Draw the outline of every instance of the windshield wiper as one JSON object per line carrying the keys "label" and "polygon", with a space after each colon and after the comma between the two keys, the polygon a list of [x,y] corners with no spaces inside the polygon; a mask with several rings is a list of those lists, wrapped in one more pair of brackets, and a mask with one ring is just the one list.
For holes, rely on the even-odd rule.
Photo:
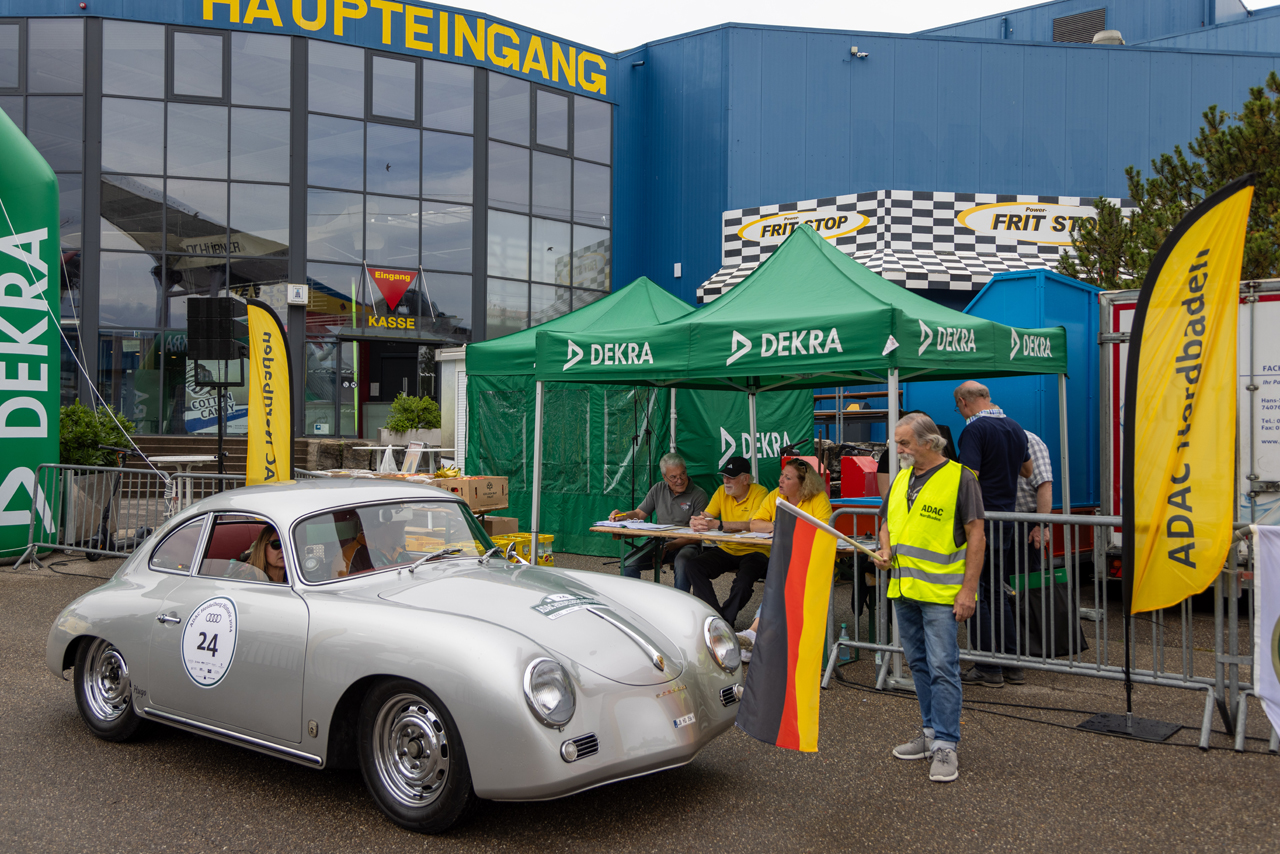
{"label": "windshield wiper", "polygon": [[487,564],[491,558],[503,551],[501,547],[495,546],[483,554],[478,560],[482,563]]}
{"label": "windshield wiper", "polygon": [[408,571],[412,575],[416,569],[427,562],[443,557],[451,555],[460,554],[463,550],[459,548],[446,548],[425,555],[417,560],[408,567]]}

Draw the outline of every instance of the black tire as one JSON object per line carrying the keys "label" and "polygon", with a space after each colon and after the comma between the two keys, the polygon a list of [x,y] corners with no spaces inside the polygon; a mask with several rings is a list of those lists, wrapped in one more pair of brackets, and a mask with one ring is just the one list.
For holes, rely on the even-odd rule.
{"label": "black tire", "polygon": [[103,639],[93,638],[81,642],[77,651],[74,672],[74,682],[78,710],[93,735],[106,741],[121,742],[134,738],[141,730],[145,721],[137,715],[132,702],[132,691],[127,662],[119,650]]}
{"label": "black tire", "polygon": [[[96,553],[90,552],[85,552],[84,555],[85,559],[91,562],[97,562],[101,557],[101,555]],[[96,544],[92,547],[96,548]]]}
{"label": "black tire", "polygon": [[395,823],[412,831],[432,834],[446,831],[470,811],[476,800],[463,744],[452,716],[434,693],[414,681],[399,679],[381,683],[365,696],[359,713],[357,743],[359,764],[366,786],[378,807]]}

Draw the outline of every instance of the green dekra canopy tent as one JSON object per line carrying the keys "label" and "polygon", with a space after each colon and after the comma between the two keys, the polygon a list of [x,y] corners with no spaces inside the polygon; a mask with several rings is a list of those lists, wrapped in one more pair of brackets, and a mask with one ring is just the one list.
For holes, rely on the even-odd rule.
{"label": "green dekra canopy tent", "polygon": [[[588,554],[616,553],[616,545],[586,529],[613,509],[635,507],[656,476],[656,463],[669,448],[674,448],[676,392],[634,384],[547,384],[544,391],[547,412],[542,470],[545,477],[540,497],[550,523],[542,530],[555,534],[557,549]],[[467,347],[468,471],[508,477],[509,511],[527,531],[532,516],[533,420],[535,409],[535,334],[543,330],[619,334],[630,328],[654,325],[688,314],[693,308],[643,277],[596,302],[540,326]],[[737,443],[745,432],[748,414],[745,400],[734,392],[680,391],[679,396],[679,444],[688,461],[690,476],[708,491],[718,486],[720,458],[737,452]],[[763,471],[776,477],[778,446],[812,434],[812,402],[800,392],[782,392],[761,398],[760,407],[768,449]]]}
{"label": "green dekra canopy tent", "polygon": [[[747,392],[754,423],[755,395],[766,390],[887,383],[889,388],[889,437],[896,427],[898,382],[909,379],[958,380],[1029,374],[1060,374],[1060,408],[1065,410],[1066,334],[1063,328],[1017,329],[943,307],[884,279],[844,255],[806,225],[796,229],[767,260],[728,293],[707,306],[680,318],[646,328],[637,326],[611,333],[537,330],[537,382],[618,383],[685,388],[732,388]],[[535,422],[534,482],[539,483],[539,420]],[[1063,476],[1067,472],[1064,419]],[[897,459],[890,455],[891,475],[896,475]]]}
{"label": "green dekra canopy tent", "polygon": [[901,381],[921,377],[932,380],[1061,373],[1066,371],[1066,335],[1064,329],[1017,329],[952,310],[887,281],[834,248],[808,226],[800,226],[759,267],[732,290],[696,312],[656,326],[631,328],[610,333],[561,331],[540,327],[537,331],[537,380],[563,382],[619,382],[668,386],[757,390],[885,383],[895,369]]}
{"label": "green dekra canopy tent", "polygon": [[537,332],[550,331],[572,334],[590,331],[607,335],[638,326],[662,324],[690,313],[694,308],[661,288],[645,277],[641,277],[630,284],[593,303],[535,327],[466,347],[466,368],[468,377],[533,375],[535,364],[535,345]]}
{"label": "green dekra canopy tent", "polygon": [[[585,386],[550,384],[545,393],[552,417],[546,426],[547,458],[545,462],[547,508],[559,523],[550,529],[557,537],[557,549],[580,552],[598,545],[585,529],[617,504],[626,503],[637,482],[648,487],[653,444],[659,457],[667,449],[667,393],[648,392],[634,384]],[[508,476],[508,513],[526,522],[530,519],[533,485],[527,476],[533,444],[535,337],[538,330],[549,329],[575,334],[597,329],[603,333],[670,321],[692,311],[692,307],[643,277],[593,303],[538,326],[466,347],[468,418],[468,470]],[[647,450],[631,440],[634,436],[649,430]]]}

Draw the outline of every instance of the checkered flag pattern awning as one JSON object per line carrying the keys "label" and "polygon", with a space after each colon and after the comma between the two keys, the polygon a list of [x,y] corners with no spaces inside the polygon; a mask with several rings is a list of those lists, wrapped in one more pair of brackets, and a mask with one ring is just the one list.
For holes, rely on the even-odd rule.
{"label": "checkered flag pattern awning", "polygon": [[[898,191],[878,191],[731,211],[724,213],[722,267],[697,289],[698,303],[709,302],[739,283],[777,248],[788,231],[780,223],[809,222],[838,249],[886,279],[911,289],[980,290],[996,272],[1055,266],[1062,251],[1069,251],[1069,219],[1072,214],[1089,215],[1072,209],[1093,207],[1094,199],[1077,197]],[[1067,240],[1067,244],[1030,241],[1021,224],[1024,218],[1042,232],[1043,239]],[[1007,227],[1011,217],[999,211],[1017,211],[1014,228]],[[1110,199],[1124,210],[1133,206],[1129,200]],[[961,224],[962,215],[977,229]],[[1065,226],[1058,234],[1049,230],[1056,226]]]}

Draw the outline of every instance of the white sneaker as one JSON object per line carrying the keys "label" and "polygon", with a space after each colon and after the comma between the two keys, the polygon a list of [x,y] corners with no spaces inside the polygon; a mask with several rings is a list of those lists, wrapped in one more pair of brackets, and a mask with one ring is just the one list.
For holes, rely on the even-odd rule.
{"label": "white sneaker", "polygon": [[930,780],[936,782],[950,782],[958,779],[958,759],[956,749],[947,747],[936,748],[933,753],[930,771]]}

